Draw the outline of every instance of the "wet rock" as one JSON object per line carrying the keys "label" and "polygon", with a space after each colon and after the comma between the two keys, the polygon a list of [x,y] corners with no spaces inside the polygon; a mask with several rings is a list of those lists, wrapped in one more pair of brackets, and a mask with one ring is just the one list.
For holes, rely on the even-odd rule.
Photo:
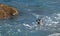
{"label": "wet rock", "polygon": [[18,15],[18,13],[16,9],[7,5],[1,4],[0,5],[0,19],[5,19],[12,18],[12,16],[14,16]]}

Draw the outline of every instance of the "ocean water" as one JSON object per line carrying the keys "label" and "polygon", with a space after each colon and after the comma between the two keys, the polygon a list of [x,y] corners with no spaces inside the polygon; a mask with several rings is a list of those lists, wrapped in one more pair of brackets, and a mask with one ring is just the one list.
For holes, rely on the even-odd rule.
{"label": "ocean water", "polygon": [[[14,7],[18,10],[19,14],[16,18],[5,20],[0,20],[0,36],[60,36],[60,0],[0,0],[0,4],[4,4]],[[43,26],[41,26],[41,30],[39,27],[36,22],[36,21],[39,17],[40,18],[43,20]]]}

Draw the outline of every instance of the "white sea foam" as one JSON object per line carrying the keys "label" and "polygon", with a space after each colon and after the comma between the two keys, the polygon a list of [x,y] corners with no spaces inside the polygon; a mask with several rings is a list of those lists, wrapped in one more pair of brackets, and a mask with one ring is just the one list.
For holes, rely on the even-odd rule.
{"label": "white sea foam", "polygon": [[21,32],[21,30],[19,29],[16,30],[19,32]]}
{"label": "white sea foam", "polygon": [[32,27],[29,25],[24,23],[23,25],[27,27]]}
{"label": "white sea foam", "polygon": [[54,33],[49,35],[47,36],[60,36],[60,33]]}

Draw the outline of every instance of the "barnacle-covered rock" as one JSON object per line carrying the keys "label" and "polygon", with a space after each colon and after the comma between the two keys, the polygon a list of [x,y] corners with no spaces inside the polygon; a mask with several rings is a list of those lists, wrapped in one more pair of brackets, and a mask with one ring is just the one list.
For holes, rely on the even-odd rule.
{"label": "barnacle-covered rock", "polygon": [[16,9],[12,7],[2,4],[0,4],[0,19],[5,19],[12,18],[12,16],[18,15],[18,13]]}

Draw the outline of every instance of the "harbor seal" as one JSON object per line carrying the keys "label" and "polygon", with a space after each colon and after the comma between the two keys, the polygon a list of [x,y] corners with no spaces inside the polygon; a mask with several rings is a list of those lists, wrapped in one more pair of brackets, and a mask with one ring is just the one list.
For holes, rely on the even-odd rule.
{"label": "harbor seal", "polygon": [[42,19],[38,19],[36,20],[37,24],[41,25],[39,26],[43,25],[43,20]]}
{"label": "harbor seal", "polygon": [[43,25],[43,20],[41,19],[37,19],[36,21],[39,27],[39,30],[41,30]]}
{"label": "harbor seal", "polygon": [[7,19],[12,17],[13,16],[18,15],[18,11],[16,10],[17,9],[4,4],[0,4],[0,19]]}

